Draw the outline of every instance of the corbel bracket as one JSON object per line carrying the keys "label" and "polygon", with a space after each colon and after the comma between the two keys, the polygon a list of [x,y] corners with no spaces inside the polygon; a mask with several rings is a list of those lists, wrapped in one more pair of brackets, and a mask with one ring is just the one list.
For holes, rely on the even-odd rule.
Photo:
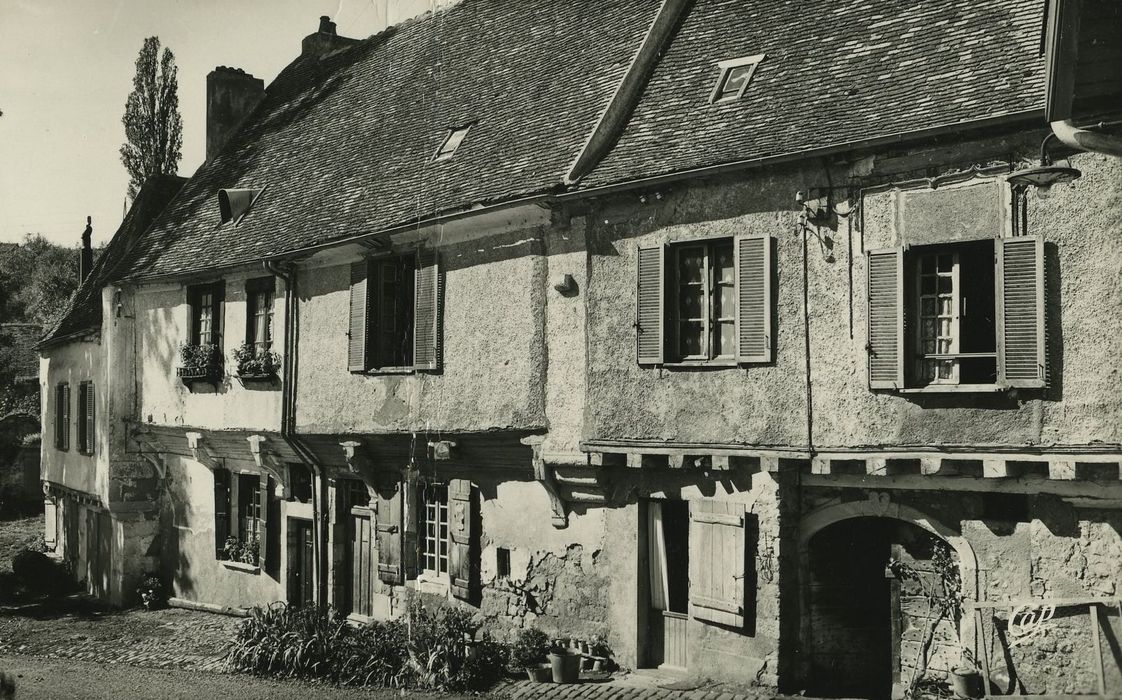
{"label": "corbel bracket", "polygon": [[158,444],[152,441],[147,438],[146,431],[142,428],[137,428],[131,431],[130,435],[139,449],[138,455],[151,465],[159,480],[166,480],[167,476],[167,468],[165,455]]}
{"label": "corbel bracket", "polygon": [[568,526],[568,518],[566,504],[562,498],[551,467],[544,459],[542,447],[543,436],[527,436],[521,440],[522,444],[532,447],[532,463],[535,480],[542,484],[550,500],[552,512],[552,523],[555,528],[561,529]]}
{"label": "corbel bracket", "polygon": [[203,435],[198,432],[186,432],[185,435],[187,440],[188,448],[191,453],[193,459],[213,471],[222,468],[217,457],[206,443]]}
{"label": "corbel bracket", "polygon": [[291,490],[288,467],[269,445],[267,436],[261,435],[249,435],[247,440],[256,466],[273,477],[276,483],[275,495],[282,500],[287,498]]}
{"label": "corbel bracket", "polygon": [[351,473],[360,475],[364,473],[369,473],[371,466],[371,461],[368,455],[367,455],[361,442],[352,440],[339,443],[343,450],[348,469]]}

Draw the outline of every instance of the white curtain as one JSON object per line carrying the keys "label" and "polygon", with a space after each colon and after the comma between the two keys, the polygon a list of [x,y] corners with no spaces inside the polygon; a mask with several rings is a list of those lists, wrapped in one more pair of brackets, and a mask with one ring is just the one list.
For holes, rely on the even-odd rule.
{"label": "white curtain", "polygon": [[661,610],[668,610],[668,583],[667,560],[662,514],[661,502],[651,501],[648,505],[648,538],[650,589],[650,603],[652,609]]}

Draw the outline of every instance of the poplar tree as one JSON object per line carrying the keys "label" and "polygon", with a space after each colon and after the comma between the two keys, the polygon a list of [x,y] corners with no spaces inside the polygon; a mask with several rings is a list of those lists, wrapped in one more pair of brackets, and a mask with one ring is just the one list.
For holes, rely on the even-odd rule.
{"label": "poplar tree", "polygon": [[128,197],[133,200],[147,178],[155,175],[175,174],[181,157],[182,139],[182,122],[178,107],[177,67],[172,51],[165,47],[161,56],[159,37],[150,37],[145,39],[135,64],[136,70],[133,81],[134,89],[128,97],[123,120],[127,142],[120,149],[122,162],[129,174]]}

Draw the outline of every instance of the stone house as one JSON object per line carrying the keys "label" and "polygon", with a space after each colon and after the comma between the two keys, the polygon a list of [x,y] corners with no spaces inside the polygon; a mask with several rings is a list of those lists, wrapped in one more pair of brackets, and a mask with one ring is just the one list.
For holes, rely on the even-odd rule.
{"label": "stone house", "polygon": [[[815,692],[888,697],[924,669],[945,674],[964,651],[1032,693],[1122,688],[1116,658],[1071,653],[1087,639],[1087,607],[1064,612],[1040,646],[1015,638],[1008,607],[1084,601],[1104,636],[1122,633],[1108,609],[1120,580],[1120,403],[1103,378],[1119,374],[1120,341],[1102,312],[1121,304],[1122,162],[1112,129],[1122,100],[1116,8],[1104,2],[849,2],[814,8],[715,0],[599,3],[592,23],[577,5],[468,0],[360,41],[341,38],[327,18],[271,86],[230,68],[208,76],[208,160],[101,279],[100,353],[107,354],[104,461],[85,474],[113,533],[108,597],[122,603],[141,569],[160,570],[181,601],[237,608],[277,600],[334,605],[357,621],[398,615],[412,597],[472,606],[495,631],[536,625],[559,637],[606,637],[621,664]],[[922,592],[947,560],[967,605],[947,619],[930,621]],[[86,367],[71,340],[46,353],[44,383]],[[66,462],[44,445],[44,480],[61,485]]]}

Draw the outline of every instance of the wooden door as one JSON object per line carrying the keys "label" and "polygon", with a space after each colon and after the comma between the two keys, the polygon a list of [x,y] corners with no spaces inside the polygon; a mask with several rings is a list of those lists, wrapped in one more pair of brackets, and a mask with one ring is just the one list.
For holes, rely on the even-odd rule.
{"label": "wooden door", "polygon": [[100,551],[98,543],[100,532],[98,513],[91,509],[85,509],[84,536],[84,560],[85,566],[84,570],[87,592],[96,597],[102,594],[100,583],[100,568],[98,560]]}
{"label": "wooden door", "polygon": [[370,509],[357,507],[351,509],[348,519],[349,548],[348,553],[349,584],[348,599],[350,612],[368,616],[372,614],[372,599],[374,573],[376,565],[373,546],[373,524]]}
{"label": "wooden door", "polygon": [[288,595],[288,602],[294,606],[310,605],[314,604],[314,553],[312,527],[311,521],[290,519]]}

